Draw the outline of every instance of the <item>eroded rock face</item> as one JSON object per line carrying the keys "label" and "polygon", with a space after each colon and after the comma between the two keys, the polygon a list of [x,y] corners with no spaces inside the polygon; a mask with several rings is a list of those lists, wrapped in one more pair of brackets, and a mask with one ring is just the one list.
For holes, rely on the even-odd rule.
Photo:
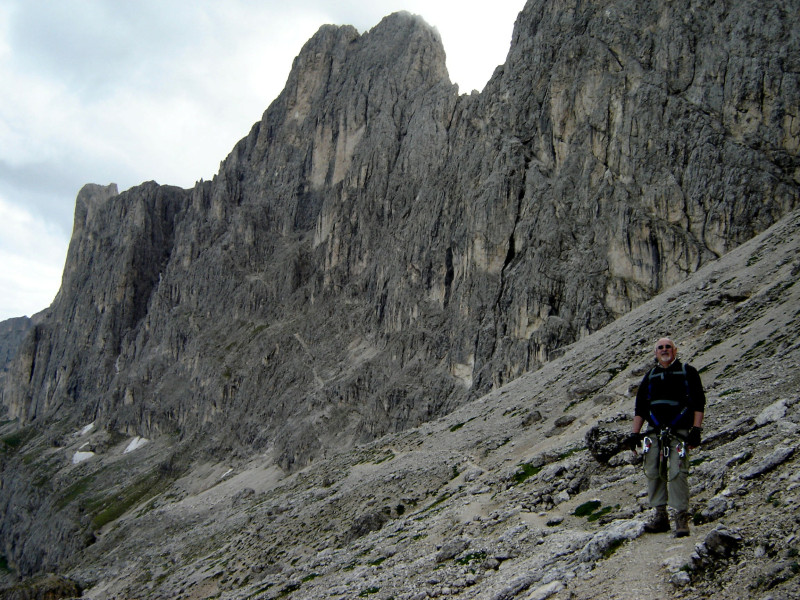
{"label": "eroded rock face", "polygon": [[75,226],[61,292],[10,367],[2,398],[11,415],[25,422],[41,421],[58,410],[77,421],[95,420],[115,430],[150,437],[166,433],[199,440],[204,451],[221,456],[273,448],[282,468],[293,470],[328,451],[422,423],[519,376],[558,354],[561,347],[602,327],[774,222],[798,204],[799,35],[788,17],[794,3],[674,3],[530,1],[518,18],[508,58],[480,95],[460,96],[446,74],[444,49],[435,30],[416,17],[396,13],[362,35],[351,27],[324,26],[304,47],[294,64],[285,89],[226,159],[215,179],[185,190],[148,183],[117,196],[115,187],[87,186],[77,198]]}

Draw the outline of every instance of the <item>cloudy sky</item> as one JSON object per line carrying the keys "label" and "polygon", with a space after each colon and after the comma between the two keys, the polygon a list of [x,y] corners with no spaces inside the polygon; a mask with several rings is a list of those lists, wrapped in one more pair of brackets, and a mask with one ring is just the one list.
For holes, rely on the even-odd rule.
{"label": "cloudy sky", "polygon": [[361,33],[375,26],[383,16],[402,9],[420,15],[440,32],[446,52],[450,76],[463,93],[482,89],[495,67],[506,60],[515,19],[526,0],[289,0],[0,0],[0,319],[33,314],[50,305],[59,287],[71,230],[75,197],[84,183],[117,183],[121,191],[148,180],[185,187],[215,176],[220,163],[283,88],[293,60],[305,42],[325,23],[354,25]]}

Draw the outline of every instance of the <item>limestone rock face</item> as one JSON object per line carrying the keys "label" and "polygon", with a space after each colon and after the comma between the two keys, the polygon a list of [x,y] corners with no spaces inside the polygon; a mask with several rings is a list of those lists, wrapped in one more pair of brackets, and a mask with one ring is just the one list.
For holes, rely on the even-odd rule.
{"label": "limestone rock face", "polygon": [[15,355],[19,346],[32,325],[31,319],[27,317],[19,317],[0,322],[0,369],[4,370],[5,367]]}
{"label": "limestone rock face", "polygon": [[35,425],[54,415],[146,438],[170,433],[218,457],[270,450],[284,470],[302,467],[316,456],[428,421],[557,357],[562,347],[604,326],[770,225],[797,205],[800,187],[800,54],[793,2],[592,2],[531,0],[518,17],[508,57],[481,94],[460,95],[446,72],[444,51],[437,32],[414,15],[394,14],[363,35],[351,27],[324,26],[300,51],[283,92],[224,161],[216,178],[187,190],[147,183],[118,195],[115,186],[86,186],[78,196],[74,229],[62,288],[52,307],[22,345],[4,383],[3,400],[11,416]]}

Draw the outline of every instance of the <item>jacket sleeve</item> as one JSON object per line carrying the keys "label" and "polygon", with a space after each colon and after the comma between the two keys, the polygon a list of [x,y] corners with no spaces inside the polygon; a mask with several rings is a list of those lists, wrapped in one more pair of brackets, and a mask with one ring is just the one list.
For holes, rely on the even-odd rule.
{"label": "jacket sleeve", "polygon": [[706,399],[701,379],[697,370],[693,367],[687,365],[687,377],[691,399],[691,409],[695,412],[704,412],[705,410]]}
{"label": "jacket sleeve", "polygon": [[634,415],[641,417],[646,420],[648,419],[650,413],[649,406],[649,400],[647,390],[647,383],[649,372],[647,372],[641,381],[637,391],[635,405]]}

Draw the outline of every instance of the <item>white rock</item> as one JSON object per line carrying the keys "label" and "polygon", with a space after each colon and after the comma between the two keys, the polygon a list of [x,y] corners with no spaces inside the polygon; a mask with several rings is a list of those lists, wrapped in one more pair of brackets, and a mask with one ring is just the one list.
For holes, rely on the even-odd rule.
{"label": "white rock", "polygon": [[781,399],[764,409],[755,419],[756,425],[763,426],[769,423],[775,422],[785,417],[786,411],[786,399]]}
{"label": "white rock", "polygon": [[90,451],[82,452],[84,451],[80,451],[74,453],[72,460],[72,464],[78,464],[87,460],[95,456],[95,453]]}
{"label": "white rock", "polygon": [[149,440],[138,436],[135,436],[131,441],[126,448],[124,452],[126,454],[136,450],[147,444]]}
{"label": "white rock", "polygon": [[527,596],[526,600],[545,600],[564,589],[564,585],[559,581],[554,581],[539,587],[528,596]]}

